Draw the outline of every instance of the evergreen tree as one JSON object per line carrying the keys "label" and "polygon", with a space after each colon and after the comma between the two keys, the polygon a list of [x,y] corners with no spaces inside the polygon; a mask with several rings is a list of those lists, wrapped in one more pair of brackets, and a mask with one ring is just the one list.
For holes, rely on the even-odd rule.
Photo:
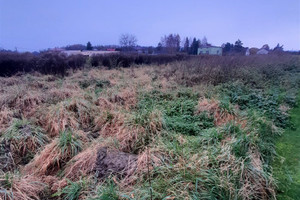
{"label": "evergreen tree", "polygon": [[197,42],[196,38],[194,38],[190,48],[190,54],[195,55],[197,55],[198,50],[199,46],[199,39]]}
{"label": "evergreen tree", "polygon": [[228,41],[224,46],[223,50],[224,52],[225,53],[233,51],[234,45],[229,43]]}
{"label": "evergreen tree", "polygon": [[184,45],[184,52],[189,53],[189,40],[186,36],[186,39]]}
{"label": "evergreen tree", "polygon": [[243,49],[243,45],[242,47],[243,43],[241,42],[242,41],[238,39],[235,43],[234,48],[236,52],[241,52]]}
{"label": "evergreen tree", "polygon": [[92,50],[93,48],[92,49],[92,44],[89,42],[88,41],[86,48],[88,50]]}
{"label": "evergreen tree", "polygon": [[163,47],[162,48],[162,43],[159,42],[156,48],[157,52],[161,52]]}

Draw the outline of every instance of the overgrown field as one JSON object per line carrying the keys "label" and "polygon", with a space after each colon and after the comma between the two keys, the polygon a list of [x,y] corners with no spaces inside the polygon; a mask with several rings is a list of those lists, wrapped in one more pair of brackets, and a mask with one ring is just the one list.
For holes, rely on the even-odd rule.
{"label": "overgrown field", "polygon": [[69,76],[44,75],[33,73],[0,78],[0,199],[69,199],[111,200],[118,199],[166,199],[276,199],[277,193],[282,190],[280,180],[273,175],[274,160],[278,158],[275,145],[285,129],[291,128],[295,125],[290,119],[289,110],[297,105],[296,97],[300,87],[300,56],[260,56],[258,57],[196,57],[186,61],[174,62],[164,65],[135,65],[128,68],[107,69],[103,67],[91,67],[68,72]]}

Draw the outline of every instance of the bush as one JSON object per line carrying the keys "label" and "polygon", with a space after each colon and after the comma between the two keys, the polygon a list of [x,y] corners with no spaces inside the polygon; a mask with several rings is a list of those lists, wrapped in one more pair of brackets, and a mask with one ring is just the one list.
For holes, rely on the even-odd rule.
{"label": "bush", "polygon": [[286,77],[287,72],[292,73],[299,72],[300,68],[299,56],[286,55],[284,56],[267,55],[265,56],[227,56],[223,57],[217,56],[196,56],[182,62],[177,62],[161,71],[161,75],[168,79],[171,75],[180,84],[191,86],[199,84],[210,84],[217,85],[228,82],[239,80],[246,85],[249,85],[255,88],[262,88],[271,84],[280,85],[280,80],[287,82],[292,87],[298,84],[299,88],[299,83],[291,82],[298,79],[295,77]]}
{"label": "bush", "polygon": [[30,53],[5,52],[0,52],[0,76],[10,76],[14,75],[18,73],[26,73],[35,71],[39,72],[43,74],[57,74],[63,76],[67,75],[67,70],[72,69],[77,69],[82,68],[86,60],[86,56],[80,55],[67,56],[63,54],[56,52],[43,52],[37,55]]}
{"label": "bush", "polygon": [[134,64],[138,65],[145,64],[151,64],[160,65],[169,63],[175,61],[179,61],[186,60],[190,57],[186,55],[147,55],[127,54],[113,54],[109,55],[96,55],[92,57],[92,59],[91,63],[93,67],[102,66],[108,67],[109,69],[113,68],[122,67],[129,67],[133,65]]}

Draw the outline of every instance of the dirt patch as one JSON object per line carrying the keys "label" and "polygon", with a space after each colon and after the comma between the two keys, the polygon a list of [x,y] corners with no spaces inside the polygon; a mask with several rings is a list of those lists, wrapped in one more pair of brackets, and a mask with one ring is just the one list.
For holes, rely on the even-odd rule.
{"label": "dirt patch", "polygon": [[108,148],[104,147],[105,148],[100,148],[97,153],[97,156],[95,170],[98,178],[101,178],[106,177],[112,174],[116,175],[120,178],[121,178],[132,175],[132,174],[135,170],[137,166],[137,161],[138,157],[136,155],[122,152],[114,151],[109,151]]}

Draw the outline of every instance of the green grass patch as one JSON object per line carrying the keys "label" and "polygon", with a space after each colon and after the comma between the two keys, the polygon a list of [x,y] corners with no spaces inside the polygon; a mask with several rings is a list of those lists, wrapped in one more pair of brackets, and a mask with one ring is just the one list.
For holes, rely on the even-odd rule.
{"label": "green grass patch", "polygon": [[283,200],[296,199],[300,199],[300,106],[299,108],[300,102],[300,95],[298,95],[298,107],[292,109],[290,113],[292,122],[294,126],[293,128],[290,128],[285,131],[281,138],[277,140],[276,146],[277,152],[279,156],[273,164],[275,178],[277,178],[278,182],[278,199]]}
{"label": "green grass patch", "polygon": [[189,90],[185,90],[174,93],[164,93],[157,90],[153,90],[152,92],[140,95],[139,102],[137,108],[137,113],[144,113],[144,115],[139,114],[138,122],[142,125],[149,119],[148,114],[154,110],[158,110],[162,113],[163,117],[163,125],[164,129],[170,131],[188,135],[195,135],[200,134],[201,130],[215,126],[214,125],[213,118],[208,116],[206,113],[197,114],[195,109],[198,102],[198,94],[193,92]]}
{"label": "green grass patch", "polygon": [[61,197],[61,199],[66,200],[78,200],[81,192],[83,191],[86,186],[86,182],[82,180],[81,180],[77,182],[73,182],[69,180],[66,181],[68,181],[68,185],[61,190],[51,196],[54,197]]}

